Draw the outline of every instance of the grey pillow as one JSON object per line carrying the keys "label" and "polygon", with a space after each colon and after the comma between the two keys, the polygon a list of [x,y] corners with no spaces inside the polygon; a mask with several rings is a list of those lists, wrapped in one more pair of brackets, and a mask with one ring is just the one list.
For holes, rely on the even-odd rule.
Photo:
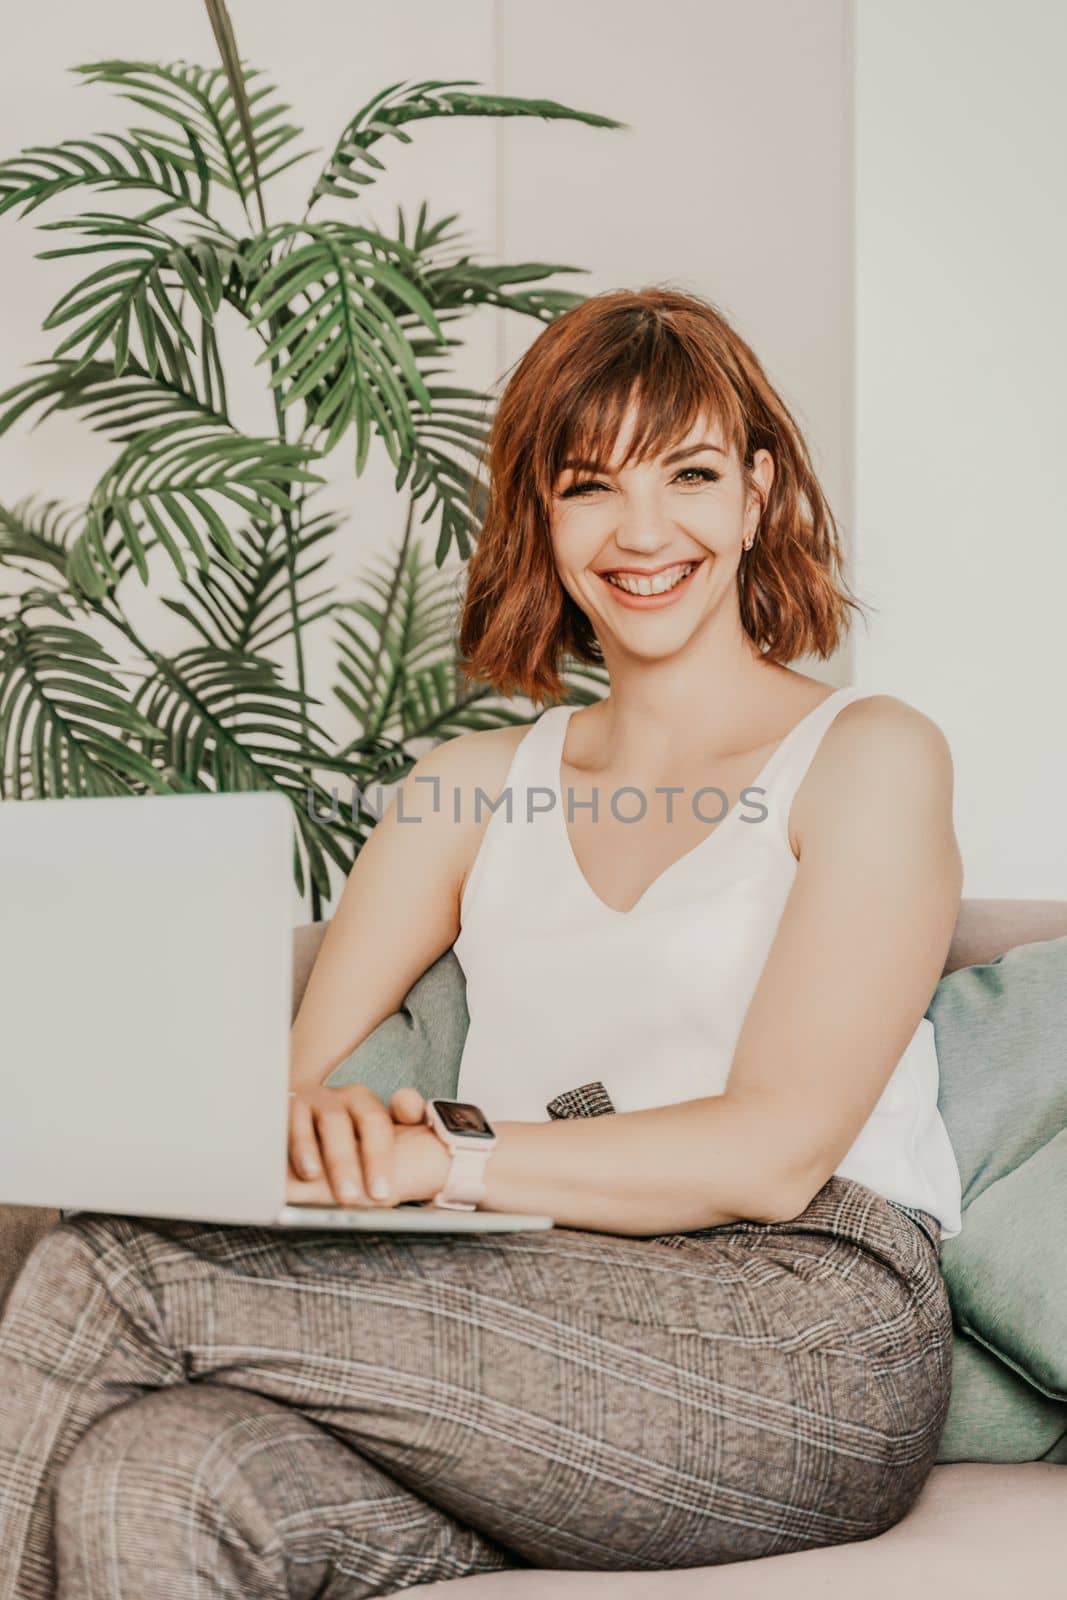
{"label": "grey pillow", "polygon": [[1051,1401],[1067,1401],[1067,1100],[1067,937],[1018,946],[988,964],[962,968],[942,978],[927,1014],[933,1020],[940,1071],[939,1105],[960,1167],[963,1195],[961,1234],[943,1243],[940,1261],[957,1327]]}
{"label": "grey pillow", "polygon": [[939,1106],[960,1168],[964,1211],[991,1185],[1019,1167],[1067,1125],[1067,936],[1015,947],[988,964],[964,967],[942,978],[926,1014],[934,1026],[940,1074]]}
{"label": "grey pillow", "polygon": [[455,1098],[462,1052],[469,1023],[464,972],[451,946],[411,987],[399,1011],[386,1018],[325,1080],[327,1086],[337,1087],[353,1083],[366,1083],[387,1103],[396,1088],[413,1085],[426,1097]]}
{"label": "grey pillow", "polygon": [[947,1418],[938,1445],[936,1462],[1026,1462],[1040,1460],[1067,1465],[1067,1406],[1046,1397],[982,1346],[958,1331],[953,1338],[950,1402]]}
{"label": "grey pillow", "polygon": [[1065,1128],[1014,1170],[984,1189],[965,1213],[962,1233],[944,1244],[941,1263],[957,1326],[1050,1400],[1067,1401],[1067,1135]]}

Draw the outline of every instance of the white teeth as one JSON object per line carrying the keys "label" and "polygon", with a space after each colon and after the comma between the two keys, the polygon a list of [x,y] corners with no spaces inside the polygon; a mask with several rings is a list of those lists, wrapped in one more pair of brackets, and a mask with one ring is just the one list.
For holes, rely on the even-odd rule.
{"label": "white teeth", "polygon": [[649,578],[638,578],[630,575],[614,574],[607,575],[607,581],[629,593],[637,595],[649,595],[663,593],[679,584],[693,569],[697,563],[693,562],[668,569]]}

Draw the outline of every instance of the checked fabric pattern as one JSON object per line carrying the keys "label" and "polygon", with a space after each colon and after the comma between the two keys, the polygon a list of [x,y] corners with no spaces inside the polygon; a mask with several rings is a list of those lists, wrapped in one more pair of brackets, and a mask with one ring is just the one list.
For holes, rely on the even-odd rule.
{"label": "checked fabric pattern", "polygon": [[832,1177],[801,1216],[787,1223],[742,1223],[679,1237],[679,1244],[565,1228],[507,1235],[349,1235],[85,1214],[63,1219],[31,1252],[0,1317],[0,1600],[124,1600],[241,1598],[359,1600],[439,1579],[515,1566],[651,1571],[732,1561],[876,1536],[908,1512],[933,1465],[950,1395],[952,1320],[935,1248],[914,1223],[863,1184]]}

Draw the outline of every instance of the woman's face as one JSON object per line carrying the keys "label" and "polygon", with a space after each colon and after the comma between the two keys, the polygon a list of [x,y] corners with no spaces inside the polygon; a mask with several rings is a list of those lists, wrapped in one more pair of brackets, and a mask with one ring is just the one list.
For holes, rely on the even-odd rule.
{"label": "woman's face", "polygon": [[[562,584],[593,625],[599,640],[615,636],[631,644],[678,642],[679,633],[687,636],[734,589],[744,539],[755,534],[761,509],[758,493],[746,487],[736,453],[728,451],[720,426],[705,417],[682,439],[653,460],[634,462],[622,469],[596,471],[587,463],[569,461],[554,487],[551,521],[553,551]],[[753,476],[767,497],[773,476],[773,458],[763,449],[754,455]],[[633,406],[626,414],[611,464],[620,462],[637,418]]]}

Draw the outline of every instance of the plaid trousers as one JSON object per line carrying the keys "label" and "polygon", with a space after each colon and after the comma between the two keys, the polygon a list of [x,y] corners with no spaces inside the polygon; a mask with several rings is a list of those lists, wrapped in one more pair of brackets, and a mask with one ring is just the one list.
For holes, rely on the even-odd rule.
{"label": "plaid trousers", "polygon": [[933,1465],[950,1395],[952,1326],[934,1217],[900,1208],[859,1183],[833,1176],[798,1218],[778,1223],[734,1222],[682,1235],[637,1238],[569,1228],[501,1235],[345,1235],[77,1213],[40,1239],[13,1286],[0,1325],[0,1600],[110,1600],[380,1596],[439,1579],[522,1566],[649,1571],[733,1561],[874,1537],[909,1511]]}

